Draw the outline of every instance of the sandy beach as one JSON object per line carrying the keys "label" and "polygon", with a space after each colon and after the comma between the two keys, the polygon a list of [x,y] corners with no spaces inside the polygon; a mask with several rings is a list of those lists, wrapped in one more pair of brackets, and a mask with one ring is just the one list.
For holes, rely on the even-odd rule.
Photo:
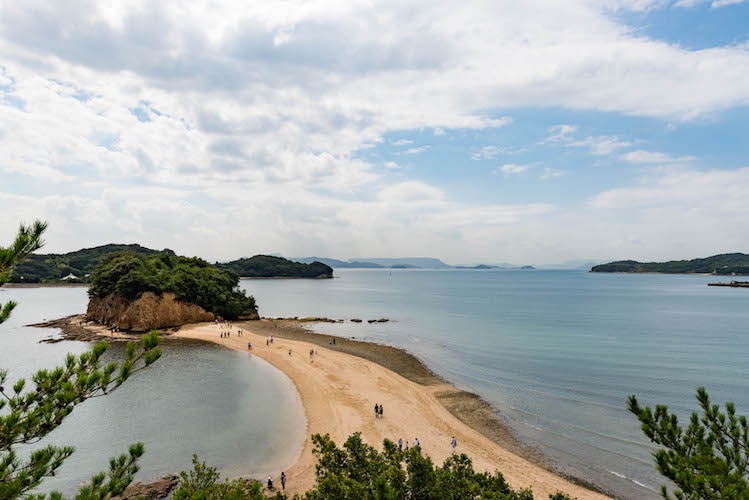
{"label": "sandy beach", "polygon": [[[314,485],[316,464],[309,435],[329,433],[339,446],[353,433],[359,431],[366,442],[380,449],[384,438],[412,443],[417,437],[424,452],[439,464],[452,453],[450,440],[454,435],[458,441],[457,452],[469,455],[478,471],[500,471],[513,488],[530,487],[539,500],[559,490],[579,499],[609,498],[567,480],[513,452],[523,450],[494,418],[490,408],[481,400],[455,388],[434,375],[415,358],[398,349],[337,338],[335,347],[329,343],[333,337],[312,333],[295,323],[262,320],[232,325],[232,335],[227,338],[219,337],[223,327],[210,323],[186,326],[172,336],[209,341],[258,356],[284,372],[295,384],[303,404],[307,420],[306,438],[297,463],[287,472],[287,493],[302,493]],[[374,419],[374,404],[383,404],[383,419]],[[357,344],[365,344],[372,347],[357,351]],[[268,335],[274,336],[274,342],[266,346]],[[243,336],[236,336],[237,328],[243,329]],[[471,427],[455,415],[462,415]],[[248,351],[247,343],[252,342],[253,349]],[[311,348],[317,352],[310,357]]]}

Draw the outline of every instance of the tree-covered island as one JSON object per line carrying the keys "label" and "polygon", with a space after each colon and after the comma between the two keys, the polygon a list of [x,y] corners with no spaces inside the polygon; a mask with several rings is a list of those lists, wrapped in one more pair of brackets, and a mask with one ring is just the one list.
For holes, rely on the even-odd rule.
{"label": "tree-covered island", "polygon": [[242,277],[261,278],[277,277],[320,278],[333,278],[333,269],[329,266],[321,262],[317,261],[306,263],[295,262],[281,257],[265,255],[257,255],[250,258],[244,258],[226,263],[216,263],[217,267],[231,271]]}
{"label": "tree-covered island", "polygon": [[654,273],[687,274],[741,275],[749,275],[749,255],[741,253],[732,253],[711,256],[711,257],[688,260],[644,263],[631,260],[617,261],[595,266],[591,270],[591,272],[630,273]]}
{"label": "tree-covered island", "polygon": [[178,256],[166,253],[147,255],[125,252],[108,255],[103,259],[92,275],[88,293],[90,298],[104,298],[113,294],[132,301],[138,299],[145,293],[150,292],[160,296],[171,291],[179,301],[198,305],[208,312],[230,319],[254,314],[256,310],[255,300],[238,289],[238,276],[228,271],[220,269],[199,258]]}

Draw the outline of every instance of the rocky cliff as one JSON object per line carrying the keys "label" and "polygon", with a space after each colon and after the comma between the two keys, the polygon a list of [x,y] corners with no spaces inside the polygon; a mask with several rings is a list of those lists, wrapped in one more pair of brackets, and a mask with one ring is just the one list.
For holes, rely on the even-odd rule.
{"label": "rocky cliff", "polygon": [[117,295],[111,294],[101,298],[94,297],[89,300],[86,316],[88,320],[92,320],[105,325],[127,331],[143,332],[152,330],[179,326],[191,323],[214,320],[214,314],[206,311],[198,305],[182,302],[175,299],[175,294],[168,292],[160,296],[150,292],[145,292],[138,299],[131,301]]}

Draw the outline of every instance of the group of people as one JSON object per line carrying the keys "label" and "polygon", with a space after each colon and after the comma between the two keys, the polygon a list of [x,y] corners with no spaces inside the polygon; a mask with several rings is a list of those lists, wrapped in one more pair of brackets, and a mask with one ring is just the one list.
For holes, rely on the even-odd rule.
{"label": "group of people", "polygon": [[[457,440],[455,436],[452,436],[451,443],[452,452],[455,453],[457,446]],[[398,446],[400,450],[404,450],[404,442],[402,438],[398,438]],[[413,447],[421,446],[417,437],[415,437],[413,443]],[[408,442],[405,442],[405,451],[409,450],[409,446]]]}
{"label": "group of people", "polygon": [[381,404],[375,404],[374,410],[375,416],[375,418],[383,418],[383,405]]}
{"label": "group of people", "polygon": [[[285,490],[285,485],[287,480],[285,474],[282,470],[280,477],[280,481],[282,486],[282,490],[286,491]],[[267,489],[269,490],[273,490],[273,482],[272,478],[268,475],[267,482]]]}

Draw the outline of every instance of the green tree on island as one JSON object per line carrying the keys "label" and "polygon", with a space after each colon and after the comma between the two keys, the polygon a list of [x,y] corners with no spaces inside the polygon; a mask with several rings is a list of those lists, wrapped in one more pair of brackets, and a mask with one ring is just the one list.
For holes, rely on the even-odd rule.
{"label": "green tree on island", "polygon": [[[47,477],[51,476],[74,451],[72,446],[47,446],[34,451],[26,458],[19,457],[15,450],[18,446],[37,443],[60,425],[76,406],[90,398],[108,394],[124,383],[131,375],[156,361],[160,356],[158,332],[151,332],[143,337],[140,348],[129,342],[123,361],[106,363],[101,359],[108,346],[105,342],[97,343],[91,351],[77,356],[69,354],[63,365],[50,370],[40,370],[33,375],[28,386],[25,379],[20,379],[6,389],[7,370],[0,369],[0,500],[23,497],[40,500],[46,498],[45,494],[29,494]],[[80,489],[76,498],[80,500],[109,498],[122,492],[138,470],[138,459],[144,452],[143,443],[135,443],[126,454],[111,459],[109,470],[93,476],[90,484]],[[14,243],[8,248],[0,247],[0,286],[7,282],[16,264],[44,244],[42,236],[48,224],[37,220],[32,226],[21,225]],[[16,303],[8,302],[0,308],[0,324],[7,320]],[[54,500],[60,500],[64,497],[56,491],[49,496]]]}
{"label": "green tree on island", "polygon": [[735,404],[728,402],[725,406],[725,413],[721,412],[719,406],[711,404],[707,391],[702,387],[697,390],[697,399],[703,414],[692,412],[687,429],[682,428],[676,415],[669,412],[667,406],[657,405],[654,410],[649,407],[641,407],[636,397],[631,395],[628,402],[629,411],[636,415],[642,425],[643,432],[652,441],[664,447],[653,453],[657,470],[677,486],[672,498],[664,484],[661,488],[661,494],[666,499],[692,500],[701,499],[749,499],[749,428],[746,416],[736,416]]}
{"label": "green tree on island", "polygon": [[88,296],[102,298],[114,294],[132,301],[148,291],[158,295],[168,292],[173,292],[178,300],[200,306],[205,310],[229,319],[255,314],[257,310],[255,300],[252,296],[247,296],[237,288],[239,277],[231,271],[220,269],[199,258],[189,258],[166,253],[151,255],[138,254],[131,252],[122,252],[106,255],[92,273]]}

